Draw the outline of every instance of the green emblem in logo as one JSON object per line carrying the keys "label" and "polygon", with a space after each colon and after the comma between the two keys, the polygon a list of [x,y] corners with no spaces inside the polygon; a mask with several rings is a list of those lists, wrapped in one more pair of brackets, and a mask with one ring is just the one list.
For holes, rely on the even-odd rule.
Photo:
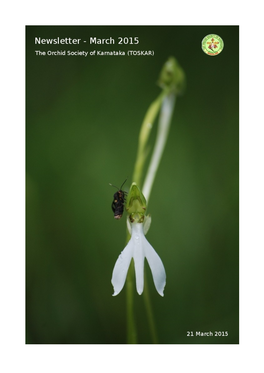
{"label": "green emblem in logo", "polygon": [[224,43],[221,37],[215,34],[211,34],[206,36],[205,36],[203,40],[202,41],[202,50],[207,54],[211,56],[215,56],[221,53],[224,47]]}

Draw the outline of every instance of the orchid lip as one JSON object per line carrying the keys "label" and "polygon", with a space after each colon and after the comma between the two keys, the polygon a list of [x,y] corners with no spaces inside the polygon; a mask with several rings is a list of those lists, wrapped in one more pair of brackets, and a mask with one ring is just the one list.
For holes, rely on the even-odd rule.
{"label": "orchid lip", "polygon": [[162,296],[164,296],[164,289],[166,282],[166,275],[164,266],[159,256],[147,240],[144,234],[143,223],[131,223],[131,238],[127,245],[119,256],[115,264],[111,281],[114,288],[114,296],[118,295],[124,286],[130,263],[133,257],[135,267],[136,281],[136,287],[138,294],[142,294],[144,287],[144,260],[146,259],[149,265],[157,292]]}

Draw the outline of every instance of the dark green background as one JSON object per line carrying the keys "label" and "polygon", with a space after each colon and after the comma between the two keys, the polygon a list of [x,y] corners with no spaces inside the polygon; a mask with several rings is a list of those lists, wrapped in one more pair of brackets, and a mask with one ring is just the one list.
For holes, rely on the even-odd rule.
{"label": "dark green background", "polygon": [[[147,264],[146,269],[160,343],[238,343],[238,286],[239,224],[238,203],[239,85],[239,28],[235,26],[178,27],[172,26],[131,27],[29,26],[26,30],[26,308],[26,327],[27,343],[126,343],[126,293],[125,289],[116,297],[112,297],[111,275],[116,259],[124,247],[126,235],[125,218],[116,222],[110,209],[115,190],[109,186],[109,182],[119,186],[128,175],[125,190],[129,188],[136,155],[139,130],[147,108],[160,92],[156,82],[161,69],[168,56],[175,56],[186,73],[187,85],[185,94],[177,99],[170,135],[152,191],[149,208],[152,218],[152,225],[147,237],[162,259],[167,272],[167,282],[164,299],[156,292]],[[58,36],[89,40],[90,35],[98,37],[139,36],[140,45],[83,46],[35,46],[34,37],[53,38]],[[35,56],[35,50],[59,50],[84,50],[155,50],[155,57],[100,56],[94,57]],[[143,299],[135,291],[135,310],[139,343],[151,343]],[[210,57],[201,50],[201,40],[210,33],[218,34],[224,41],[224,51],[218,56]],[[228,337],[187,337],[187,331],[228,331]],[[154,140],[156,125],[150,140]]]}

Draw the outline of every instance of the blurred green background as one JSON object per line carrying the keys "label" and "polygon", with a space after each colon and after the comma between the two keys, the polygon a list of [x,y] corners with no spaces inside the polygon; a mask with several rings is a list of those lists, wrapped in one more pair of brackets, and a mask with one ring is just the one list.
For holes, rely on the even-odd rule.
{"label": "blurred green background", "polygon": [[[238,194],[239,172],[239,28],[235,26],[145,26],[92,26],[27,26],[26,31],[26,303],[26,343],[113,344],[126,342],[126,293],[125,289],[116,297],[112,297],[111,275],[116,259],[125,246],[126,232],[126,220],[115,221],[111,208],[114,191],[109,182],[119,186],[128,177],[124,190],[129,189],[136,155],[139,130],[147,108],[160,92],[156,83],[162,66],[169,56],[175,56],[186,73],[187,85],[185,94],[177,99],[170,134],[152,192],[148,210],[152,217],[152,225],[147,237],[162,259],[167,272],[167,281],[164,298],[160,297],[154,287],[149,268],[145,264],[160,344],[238,343],[239,251],[239,205]],[[34,37],[53,38],[58,36],[89,40],[90,35],[98,37],[138,36],[141,44],[135,45],[81,46],[35,46]],[[35,50],[154,50],[155,56],[99,56],[91,57],[35,56]],[[135,292],[135,312],[139,343],[151,343],[143,298]],[[224,50],[219,56],[211,57],[202,52],[201,42],[205,35],[216,33],[224,39]],[[228,337],[187,337],[187,331],[228,331]],[[155,138],[156,125],[150,140]]]}

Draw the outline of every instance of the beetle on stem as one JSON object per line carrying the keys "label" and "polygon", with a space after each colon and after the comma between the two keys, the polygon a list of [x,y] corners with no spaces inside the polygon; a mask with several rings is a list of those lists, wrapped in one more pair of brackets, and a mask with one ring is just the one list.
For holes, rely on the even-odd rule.
{"label": "beetle on stem", "polygon": [[124,206],[126,198],[127,192],[123,191],[122,190],[123,185],[124,185],[127,180],[127,178],[123,183],[120,188],[116,187],[116,186],[109,183],[109,185],[110,185],[118,189],[118,190],[114,195],[114,199],[112,203],[112,209],[114,213],[114,218],[118,220],[122,217],[124,209]]}

